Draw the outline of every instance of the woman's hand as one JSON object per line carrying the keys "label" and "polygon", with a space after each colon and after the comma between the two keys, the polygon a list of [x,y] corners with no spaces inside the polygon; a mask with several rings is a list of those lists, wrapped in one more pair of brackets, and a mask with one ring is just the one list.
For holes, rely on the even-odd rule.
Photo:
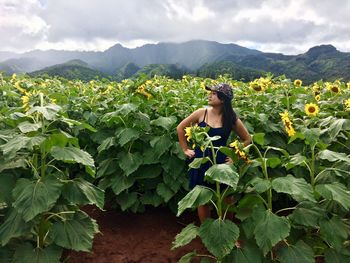
{"label": "woman's hand", "polygon": [[185,155],[190,159],[192,159],[195,155],[195,151],[190,149],[186,149],[184,152]]}
{"label": "woman's hand", "polygon": [[230,157],[226,157],[225,162],[227,164],[233,164],[233,161]]}

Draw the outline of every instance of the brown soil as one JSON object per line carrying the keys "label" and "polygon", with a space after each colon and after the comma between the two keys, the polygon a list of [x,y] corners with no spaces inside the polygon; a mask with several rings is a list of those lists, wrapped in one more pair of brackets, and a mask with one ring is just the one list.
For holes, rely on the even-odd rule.
{"label": "brown soil", "polygon": [[[97,220],[101,233],[95,236],[92,253],[68,251],[65,254],[68,263],[147,263],[151,262],[160,263],[164,263],[177,262],[183,255],[194,250],[202,254],[208,254],[198,237],[189,244],[175,250],[171,250],[172,243],[176,235],[188,224],[197,220],[194,212],[186,214],[178,218],[172,212],[165,208],[153,208],[147,209],[145,213],[140,214],[126,213],[112,210],[102,211],[94,207],[88,207],[83,209],[92,217]],[[192,262],[200,262],[198,258]]]}

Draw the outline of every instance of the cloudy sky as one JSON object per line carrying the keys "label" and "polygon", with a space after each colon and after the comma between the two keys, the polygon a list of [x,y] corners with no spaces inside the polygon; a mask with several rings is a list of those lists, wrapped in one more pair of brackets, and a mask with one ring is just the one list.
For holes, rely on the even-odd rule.
{"label": "cloudy sky", "polygon": [[93,50],[102,51],[117,43],[121,44],[126,47],[133,48],[148,43],[171,42],[182,42],[194,39],[212,40],[223,43],[233,43],[267,52],[280,52],[286,54],[298,54],[303,53],[313,46],[323,44],[333,44],[339,51],[350,52],[350,1],[344,0],[163,0],[0,0],[0,51],[22,52],[35,49]]}

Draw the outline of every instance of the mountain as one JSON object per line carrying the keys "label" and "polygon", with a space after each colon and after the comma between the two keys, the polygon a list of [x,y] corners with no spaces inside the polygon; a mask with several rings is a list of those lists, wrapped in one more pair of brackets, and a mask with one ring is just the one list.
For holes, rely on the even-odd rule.
{"label": "mountain", "polygon": [[[307,84],[320,79],[331,81],[340,78],[346,81],[350,80],[350,53],[341,52],[331,45],[323,45],[310,48],[306,53],[297,55],[287,55],[276,53],[266,53],[233,44],[224,44],[212,41],[194,40],[182,43],[169,43],[149,44],[133,49],[126,48],[118,44],[102,52],[59,51],[55,50],[44,51],[36,50],[21,54],[16,54],[12,57],[0,63],[0,70],[10,74],[16,72],[28,72],[37,71],[57,64],[66,67],[65,62],[73,60],[79,60],[89,64],[83,66],[75,65],[75,76],[82,76],[80,69],[90,77],[95,73],[99,76],[103,73],[117,80],[130,77],[136,74],[144,73],[149,75],[162,74],[169,76],[178,76],[182,72],[207,77],[213,77],[223,74],[228,74],[235,78],[241,78],[247,80],[270,71],[275,75],[284,75],[292,79],[300,78]],[[63,74],[73,77],[72,72]],[[63,71],[56,68],[51,72]]]}
{"label": "mountain", "polygon": [[88,81],[92,79],[101,78],[107,78],[111,79],[111,77],[107,74],[94,69],[89,66],[86,62],[79,60],[72,60],[65,63],[56,65],[49,67],[36,71],[29,73],[30,76],[46,76],[44,75],[53,76],[57,76],[62,77],[68,79],[79,79],[84,81]]}

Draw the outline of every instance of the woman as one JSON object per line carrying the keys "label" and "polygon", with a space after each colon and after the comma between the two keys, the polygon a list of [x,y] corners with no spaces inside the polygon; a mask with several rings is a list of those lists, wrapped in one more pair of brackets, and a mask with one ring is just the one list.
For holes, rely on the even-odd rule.
{"label": "woman", "polygon": [[[185,128],[197,124],[202,127],[210,127],[208,135],[212,137],[218,135],[222,137],[218,140],[212,142],[215,147],[226,146],[227,140],[232,130],[237,134],[245,146],[251,143],[251,137],[241,120],[236,115],[232,108],[231,102],[233,95],[231,86],[225,83],[221,83],[210,87],[205,88],[210,91],[208,98],[208,104],[210,107],[196,110],[181,122],[177,127],[178,138],[181,147],[185,155],[190,159],[203,157],[203,152],[199,149],[192,150],[188,147],[185,135]],[[190,169],[190,188],[193,188],[197,185],[211,186],[208,183],[204,182],[204,175],[206,170],[211,166],[208,162],[197,169]],[[210,217],[210,207],[207,205],[200,205],[197,210],[199,219],[201,223],[207,218]],[[229,163],[233,161],[220,152],[218,152],[216,160],[218,164],[227,162]],[[211,155],[209,149],[205,154],[206,156]]]}

